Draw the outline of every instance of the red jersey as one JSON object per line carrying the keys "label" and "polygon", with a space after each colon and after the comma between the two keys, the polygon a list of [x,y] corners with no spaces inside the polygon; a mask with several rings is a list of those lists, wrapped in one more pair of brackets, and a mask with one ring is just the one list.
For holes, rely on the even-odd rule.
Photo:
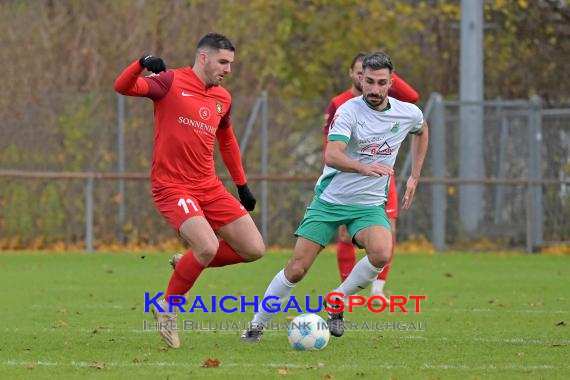
{"label": "red jersey", "polygon": [[[392,76],[392,85],[388,91],[388,95],[399,100],[406,102],[414,103],[419,100],[419,95],[415,89],[414,89],[395,73],[393,71]],[[329,128],[336,111],[343,103],[356,96],[352,91],[352,89],[349,89],[333,98],[328,105],[325,117],[326,122],[324,130],[325,137],[328,134]]]}
{"label": "red jersey", "polygon": [[115,82],[115,89],[123,95],[142,96],[152,99],[154,103],[154,149],[151,175],[153,187],[181,184],[196,190],[205,190],[221,184],[215,173],[214,147],[217,138],[221,154],[236,184],[241,185],[246,183],[238,147],[232,128],[230,116],[231,104],[231,96],[225,88],[217,86],[207,88],[190,67],[170,70],[145,77],[138,77],[143,70],[137,60],[128,67]]}

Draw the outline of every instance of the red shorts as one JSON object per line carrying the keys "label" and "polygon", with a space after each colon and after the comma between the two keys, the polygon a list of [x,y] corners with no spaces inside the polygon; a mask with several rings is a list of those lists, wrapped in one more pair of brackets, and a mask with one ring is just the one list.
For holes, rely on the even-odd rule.
{"label": "red shorts", "polygon": [[204,216],[214,231],[234,221],[248,213],[238,200],[221,185],[207,191],[192,191],[182,186],[164,186],[158,189],[153,188],[153,199],[159,211],[171,225],[178,234],[181,225],[188,219],[195,216]]}
{"label": "red shorts", "polygon": [[388,218],[398,218],[398,195],[396,187],[396,178],[394,175],[389,182],[389,187],[387,201],[385,208],[386,214]]}

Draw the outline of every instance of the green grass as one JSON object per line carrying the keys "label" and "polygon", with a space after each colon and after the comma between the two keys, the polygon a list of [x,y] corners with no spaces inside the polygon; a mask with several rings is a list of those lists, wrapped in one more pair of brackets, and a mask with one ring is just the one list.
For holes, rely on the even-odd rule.
{"label": "green grass", "polygon": [[[502,256],[478,254],[404,255],[397,257],[388,285],[393,294],[427,294],[420,314],[374,314],[362,309],[350,316],[351,321],[420,322],[427,324],[427,331],[348,332],[340,339],[332,338],[325,350],[318,352],[295,352],[288,345],[285,332],[267,332],[260,344],[242,344],[236,332],[181,331],[182,347],[178,350],[165,349],[156,332],[142,332],[143,319],[152,320],[151,315],[143,313],[143,292],[163,291],[170,273],[167,254],[97,254],[0,254],[0,300],[3,308],[0,330],[0,379],[67,378],[138,378],[142,379],[235,378],[239,375],[252,379],[285,378],[331,378],[335,379],[418,378],[533,378],[570,378],[570,257],[510,255]],[[205,271],[192,292],[196,295],[263,295],[268,283],[288,258],[285,254],[269,254],[259,262]],[[294,291],[295,296],[324,294],[337,285],[338,278],[334,255],[324,254]],[[183,315],[183,319],[233,322],[250,320],[250,314],[207,314]],[[219,368],[201,368],[207,357],[221,361]],[[274,321],[287,321],[282,312]]]}

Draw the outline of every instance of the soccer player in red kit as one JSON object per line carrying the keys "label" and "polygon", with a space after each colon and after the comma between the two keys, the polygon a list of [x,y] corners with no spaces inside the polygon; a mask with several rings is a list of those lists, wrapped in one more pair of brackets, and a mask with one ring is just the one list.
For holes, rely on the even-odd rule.
{"label": "soccer player in red kit", "polygon": [[[232,127],[230,112],[232,103],[230,93],[220,85],[225,76],[230,73],[234,57],[235,48],[227,37],[217,33],[207,33],[197,44],[194,66],[168,70],[160,57],[145,56],[135,61],[124,70],[115,82],[115,90],[124,95],[150,98],[154,104],[154,150],[151,174],[153,199],[159,211],[167,220],[178,234],[189,244],[190,248],[177,264],[169,282],[164,299],[158,302],[164,312],[153,307],[154,317],[166,327],[159,329],[160,336],[170,347],[179,348],[180,341],[176,327],[176,314],[169,311],[169,301],[176,305],[176,299],[170,297],[184,295],[193,286],[203,269],[257,260],[264,255],[265,248],[261,235],[248,212],[254,209],[256,201],[248,187],[241,160],[239,148]],[[241,204],[224,187],[215,172],[214,147],[216,140],[223,160],[237,186]],[[145,68],[155,74],[144,77],[139,76]]]}
{"label": "soccer player in red kit", "polygon": [[[323,153],[326,149],[329,129],[337,109],[345,102],[354,97],[362,95],[362,89],[360,81],[362,76],[362,62],[367,54],[363,53],[359,53],[354,57],[349,70],[349,75],[352,80],[352,84],[351,88],[338,95],[331,100],[326,111],[323,144]],[[337,260],[341,279],[343,282],[350,273],[355,265],[355,248],[345,225],[339,227],[339,232],[337,248]],[[388,95],[402,101],[414,103],[419,100],[419,94],[409,85],[395,73],[392,73],[392,86],[389,90]],[[385,210],[390,222],[393,242],[392,248],[392,259],[394,255],[396,240],[396,220],[398,216],[398,203],[396,187],[396,181],[390,181],[389,191]],[[371,295],[379,295],[384,296],[384,287],[392,262],[391,258],[389,263],[372,284]]]}

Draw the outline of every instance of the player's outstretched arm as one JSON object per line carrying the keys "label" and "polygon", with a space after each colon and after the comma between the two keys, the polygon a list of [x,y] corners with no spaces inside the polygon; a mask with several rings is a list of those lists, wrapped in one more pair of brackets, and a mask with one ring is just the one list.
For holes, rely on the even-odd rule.
{"label": "player's outstretched arm", "polygon": [[157,88],[152,91],[151,86],[148,79],[140,77],[140,74],[146,69],[156,74],[166,70],[166,66],[164,62],[161,58],[148,55],[145,55],[128,66],[119,76],[115,82],[115,90],[122,95],[131,96],[138,96],[143,97],[153,95],[150,97],[159,97],[159,93],[164,92],[165,83],[159,83],[164,81],[157,81]]}
{"label": "player's outstretched arm", "polygon": [[344,151],[348,145],[343,141],[329,141],[325,154],[325,163],[329,166],[344,172],[348,172],[359,173],[366,176],[374,176],[378,177],[384,175],[394,175],[393,169],[387,166],[378,163],[366,164],[350,158],[344,153]]}
{"label": "player's outstretched arm", "polygon": [[396,73],[392,73],[392,86],[390,87],[388,95],[397,99],[401,101],[413,103],[417,102],[420,98],[419,94],[416,90],[400,77]]}
{"label": "player's outstretched arm", "polygon": [[425,120],[421,131],[415,134],[412,139],[412,172],[406,183],[406,191],[403,199],[403,203],[402,207],[407,210],[411,205],[420,176],[423,165],[428,148],[429,140],[429,129],[427,123]]}

